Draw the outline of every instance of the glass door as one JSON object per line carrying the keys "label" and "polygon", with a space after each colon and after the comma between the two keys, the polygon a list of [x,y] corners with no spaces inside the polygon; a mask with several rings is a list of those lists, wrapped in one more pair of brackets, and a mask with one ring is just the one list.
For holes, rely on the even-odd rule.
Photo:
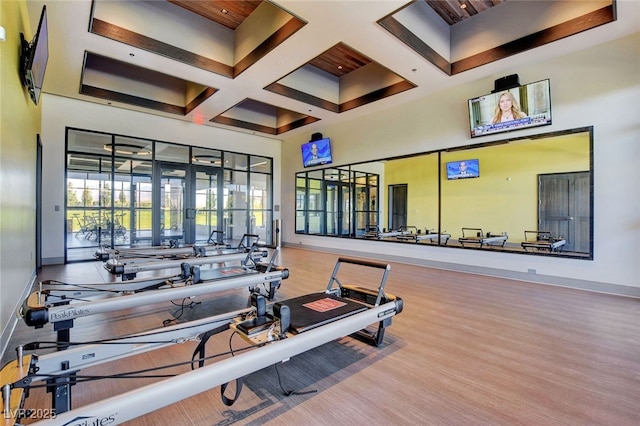
{"label": "glass door", "polygon": [[333,182],[326,184],[326,210],[327,214],[326,227],[326,233],[331,235],[344,236],[350,236],[351,201],[349,196],[350,190],[348,183]]}
{"label": "glass door", "polygon": [[220,168],[208,167],[193,167],[195,193],[194,197],[195,201],[195,212],[194,229],[195,242],[212,244],[223,240],[222,217],[222,205],[223,197],[220,197],[220,189],[222,172]]}
{"label": "glass door", "polygon": [[161,245],[174,241],[179,244],[214,243],[223,239],[222,213],[223,209],[223,200],[220,196],[222,181],[222,169],[215,167],[162,163],[158,163],[159,181],[157,188],[157,202],[160,207],[159,211],[155,212],[154,231],[154,243]]}
{"label": "glass door", "polygon": [[187,176],[188,166],[163,163],[158,163],[159,171],[156,175],[158,180],[155,193],[157,200],[154,204],[161,207],[154,210],[153,231],[153,245],[165,245],[172,241],[176,242],[181,245],[193,243],[194,237],[192,230],[195,216],[194,209],[190,208],[187,187]]}

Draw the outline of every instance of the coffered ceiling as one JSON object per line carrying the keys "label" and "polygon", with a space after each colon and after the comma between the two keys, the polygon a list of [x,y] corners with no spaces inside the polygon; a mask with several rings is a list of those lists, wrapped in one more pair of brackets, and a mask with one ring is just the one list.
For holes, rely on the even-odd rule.
{"label": "coffered ceiling", "polygon": [[[48,6],[50,55],[43,92],[156,114],[180,120],[280,138],[300,133],[309,134],[327,125],[430,95],[451,86],[489,76],[499,78],[501,71],[535,59],[528,52],[536,48],[536,59],[603,42],[630,30],[622,24],[617,31],[597,31],[602,25],[616,25],[616,4],[610,0],[598,1],[459,0],[360,0],[340,1],[266,0],[200,1],[196,0],[142,1],[85,0],[44,2],[28,0],[32,28],[36,28],[42,5]],[[575,36],[576,45],[557,42]]]}

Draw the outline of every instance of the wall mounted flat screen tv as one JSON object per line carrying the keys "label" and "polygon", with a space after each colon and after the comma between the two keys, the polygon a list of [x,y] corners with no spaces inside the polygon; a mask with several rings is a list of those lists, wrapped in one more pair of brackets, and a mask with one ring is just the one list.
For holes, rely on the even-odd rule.
{"label": "wall mounted flat screen tv", "polygon": [[477,178],[480,176],[479,163],[479,159],[467,159],[469,160],[464,160],[448,162],[446,164],[447,179],[452,180],[472,178]]}
{"label": "wall mounted flat screen tv", "polygon": [[551,108],[550,81],[547,79],[532,83],[470,99],[468,101],[471,137],[475,137],[539,126],[551,125]]}
{"label": "wall mounted flat screen tv", "polygon": [[21,34],[21,57],[20,61],[21,71],[24,86],[26,87],[33,102],[37,105],[39,101],[45,75],[45,72],[49,56],[48,43],[48,31],[46,6],[43,6],[36,34],[31,42],[26,41],[23,34]]}
{"label": "wall mounted flat screen tv", "polygon": [[333,163],[332,162],[332,156],[330,138],[325,138],[308,142],[301,145],[302,158],[304,167],[308,167]]}

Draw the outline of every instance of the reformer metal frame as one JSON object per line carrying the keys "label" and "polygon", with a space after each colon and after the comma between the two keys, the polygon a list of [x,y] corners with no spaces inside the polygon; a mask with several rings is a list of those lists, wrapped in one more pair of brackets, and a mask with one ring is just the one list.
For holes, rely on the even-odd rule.
{"label": "reformer metal frame", "polygon": [[417,227],[413,226],[407,226],[405,225],[396,230],[382,231],[374,230],[376,231],[369,231],[364,234],[363,233],[363,237],[368,238],[372,238],[381,239],[399,237],[408,236],[414,234],[414,229],[417,233]]}
{"label": "reformer metal frame", "polygon": [[[505,233],[499,234],[492,234],[490,233],[484,234],[481,228],[462,228],[462,232],[463,236],[459,238],[458,237],[458,241],[464,248],[465,244],[477,244],[481,249],[484,245],[491,246],[499,246],[504,247],[509,236]],[[467,235],[470,232],[476,234],[472,236]]]}
{"label": "reformer metal frame", "polygon": [[112,274],[117,276],[121,276],[123,281],[134,279],[139,272],[153,271],[166,269],[179,268],[186,260],[192,265],[200,265],[231,262],[238,261],[245,262],[250,259],[256,262],[261,258],[269,256],[267,251],[254,245],[242,251],[238,250],[234,253],[226,253],[222,252],[205,256],[171,260],[163,259],[135,258],[122,261],[114,258],[110,259],[104,263],[104,268]]}
{"label": "reformer metal frame", "polygon": [[[121,281],[90,283],[68,283],[55,280],[40,281],[38,290],[30,295],[21,310],[31,307],[44,306],[49,306],[74,300],[87,301],[83,299],[106,295],[117,296],[125,294],[158,289],[164,289],[186,285],[191,281],[197,283],[231,278],[232,276],[224,275],[214,278],[202,278],[197,265],[193,265],[191,259],[187,259],[180,266],[180,273]],[[275,249],[268,263],[260,262],[259,261],[264,252],[258,252],[258,257],[254,257],[252,252],[248,253],[239,266],[248,274],[252,272],[267,272],[279,268],[274,262],[280,250]],[[223,266],[218,268],[202,271],[203,276],[206,271],[221,271],[236,267]]]}
{"label": "reformer metal frame", "polygon": [[252,287],[267,282],[279,281],[288,277],[288,270],[277,270],[264,273],[252,274],[244,277],[234,278],[195,285],[166,289],[158,291],[133,294],[126,297],[106,299],[68,305],[36,308],[31,308],[23,312],[23,318],[28,326],[41,327],[48,323],[56,323],[93,315],[125,309],[166,301],[203,295],[224,291],[241,287]]}
{"label": "reformer metal frame", "polygon": [[[293,335],[287,332],[284,309],[281,316],[274,315],[278,328],[263,332],[268,334],[258,337],[261,346],[252,350],[198,369],[116,396],[59,414],[54,419],[41,421],[38,426],[65,424],[79,418],[98,422],[107,421],[111,424],[118,424],[213,388],[225,384],[268,366],[285,361],[294,356],[344,336],[362,331],[372,324],[379,323],[379,335],[391,322],[392,317],[400,313],[404,307],[401,299],[385,294],[384,288],[391,266],[373,262],[339,258],[324,293],[338,295],[366,305],[368,309],[303,333]],[[380,285],[375,291],[362,287],[341,284],[338,278],[338,271],[342,263],[348,263],[385,269]],[[49,356],[41,366],[50,365],[46,370],[50,372],[57,371],[61,358],[70,353],[69,364],[78,368],[96,364],[82,358],[91,358],[83,350],[93,351],[94,347],[73,349]],[[247,316],[248,309],[202,320],[190,331],[190,335],[205,328],[236,324]],[[143,339],[143,336],[135,336],[128,342],[131,346],[96,358],[96,362],[124,358],[126,352],[135,347],[135,339]],[[3,395],[11,395],[11,386],[3,385]],[[169,334],[185,325],[165,329]],[[179,342],[185,337],[171,335],[172,339]],[[140,351],[151,350],[150,346],[140,346]],[[29,384],[35,377],[30,377],[25,384]],[[379,346],[381,338],[374,340]],[[5,399],[4,406],[8,408],[9,404]],[[250,336],[243,337],[250,340]]]}
{"label": "reformer metal frame", "polygon": [[560,252],[566,243],[566,238],[559,236],[552,236],[550,231],[524,231],[525,239],[521,244],[522,248],[526,251],[529,249],[553,252]]}
{"label": "reformer metal frame", "polygon": [[280,284],[282,280],[288,278],[290,272],[285,268],[278,268],[272,271],[268,266],[265,272],[252,273],[241,277],[216,280],[208,282],[197,283],[197,285],[185,285],[180,287],[163,289],[156,291],[138,293],[121,297],[70,304],[68,301],[52,306],[31,307],[25,306],[19,315],[27,325],[37,328],[41,328],[48,323],[52,323],[57,336],[57,341],[62,343],[70,341],[70,331],[73,327],[75,319],[102,313],[111,312],[156,303],[199,296],[243,287],[247,287],[252,291],[260,284],[269,284],[269,297],[273,298],[276,289]]}
{"label": "reformer metal frame", "polygon": [[[397,236],[397,240],[406,241],[419,243],[421,241],[426,241],[433,242],[436,240],[445,246],[451,237],[451,234],[445,232],[441,233],[435,232],[435,230],[430,230],[427,228],[425,228],[425,233],[421,233],[421,231],[419,228],[414,234],[414,232],[404,235]],[[413,226],[408,228],[414,228]]]}
{"label": "reformer metal frame", "polygon": [[451,234],[444,232],[442,233],[431,232],[423,234],[418,234],[416,237],[416,243],[425,240],[431,242],[438,239],[441,244],[446,245],[451,237]]}
{"label": "reformer metal frame", "polygon": [[175,245],[125,248],[111,248],[107,246],[100,247],[93,255],[96,260],[106,261],[113,258],[122,259],[135,258],[162,259],[182,257],[209,256],[207,255],[221,254],[221,251],[228,251],[233,250],[237,251],[246,250],[254,245],[257,245],[260,239],[259,235],[253,234],[244,234],[236,248],[222,242],[222,238],[213,239],[214,234],[224,235],[222,231],[213,230],[206,244],[196,244],[179,247]]}
{"label": "reformer metal frame", "polygon": [[[95,344],[88,344],[72,347],[66,350],[28,358],[27,373],[16,382],[4,384],[3,394],[9,395],[4,401],[4,413],[10,413],[11,400],[11,391],[19,388],[28,389],[35,381],[47,381],[52,394],[52,407],[55,413],[63,413],[71,409],[72,399],[71,386],[75,384],[75,376],[82,369],[94,366],[173,345],[198,340],[202,334],[221,327],[227,330],[229,324],[238,318],[245,318],[255,312],[255,308],[247,308],[182,324],[165,327],[115,339],[108,339]],[[30,344],[16,348],[17,356],[16,362],[8,365],[3,368],[23,369],[23,352],[40,349],[38,344]]]}

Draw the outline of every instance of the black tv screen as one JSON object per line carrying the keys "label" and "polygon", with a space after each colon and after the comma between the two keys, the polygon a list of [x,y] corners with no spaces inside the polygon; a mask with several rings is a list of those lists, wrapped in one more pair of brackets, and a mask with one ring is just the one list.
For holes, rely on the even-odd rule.
{"label": "black tv screen", "polygon": [[332,162],[332,157],[330,139],[327,138],[317,140],[308,142],[301,145],[301,149],[303,164],[304,167],[308,167],[333,163]]}
{"label": "black tv screen", "polygon": [[479,159],[469,159],[467,160],[454,161],[446,163],[447,180],[451,180],[471,178],[477,178],[480,176],[479,163]]}
{"label": "black tv screen", "polygon": [[551,111],[550,80],[546,79],[540,81],[493,93],[474,98],[468,100],[468,105],[470,122],[471,138],[475,137],[539,126],[551,125]]}
{"label": "black tv screen", "polygon": [[39,101],[44,80],[45,72],[49,56],[48,43],[48,30],[46,6],[43,6],[37,31],[32,41],[28,43],[22,35],[22,55],[21,62],[23,82],[28,91],[33,102],[37,105]]}

